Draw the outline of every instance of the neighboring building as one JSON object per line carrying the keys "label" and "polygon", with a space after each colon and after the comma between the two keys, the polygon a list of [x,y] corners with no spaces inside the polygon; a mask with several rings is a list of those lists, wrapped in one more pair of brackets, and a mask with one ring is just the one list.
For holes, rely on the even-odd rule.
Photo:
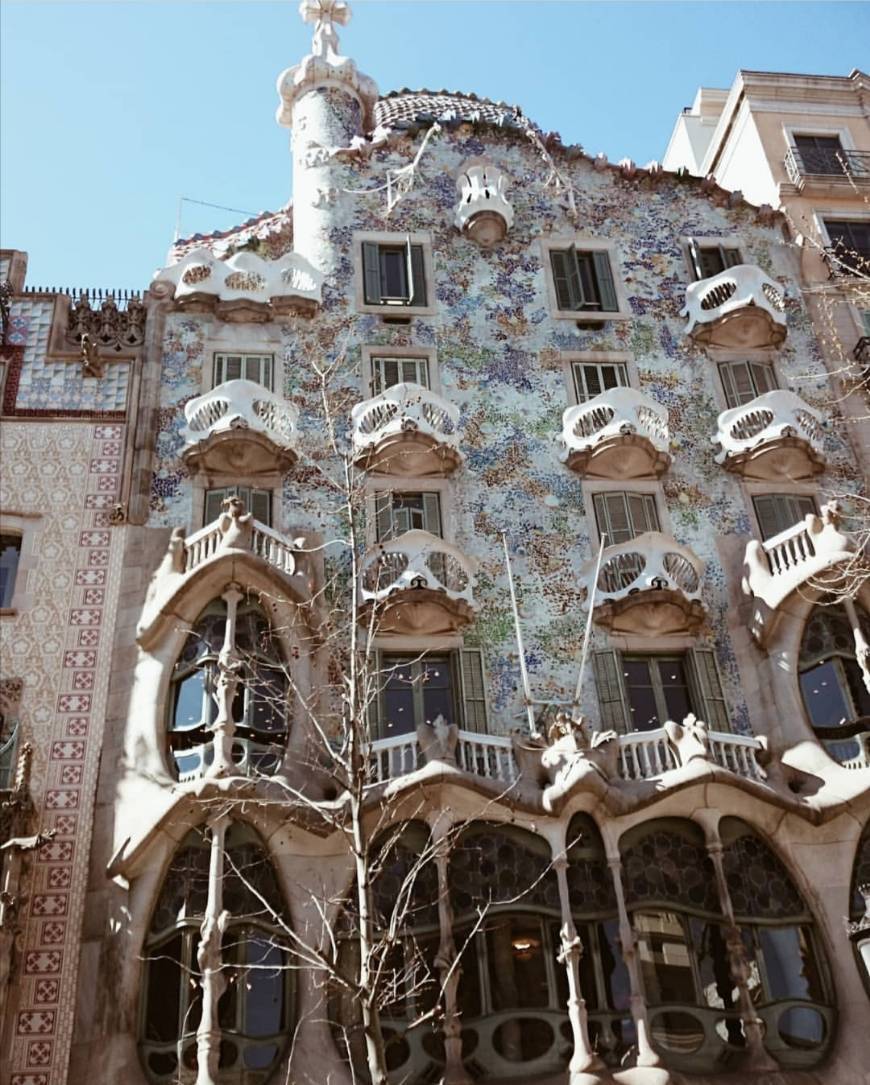
{"label": "neighboring building", "polygon": [[[705,180],[593,158],[537,130],[518,110],[461,93],[379,92],[337,45],[344,3],[310,0],[313,52],[279,78],[279,122],[292,130],[293,206],[226,232],[179,242],[143,297],[102,300],[28,292],[17,252],[5,336],[3,535],[2,675],[17,700],[15,741],[33,746],[28,803],[19,779],[11,965],[3,1037],[8,1085],[313,1083],[343,1085],[365,1078],[353,992],[327,982],[307,947],[353,961],[353,867],[344,835],[329,823],[346,802],[332,778],[342,739],[332,726],[359,691],[346,684],[351,601],[371,634],[377,669],[367,712],[366,825],[372,833],[408,824],[374,894],[382,910],[431,836],[450,842],[427,867],[393,950],[443,981],[442,1011],[423,1029],[404,1031],[431,1003],[431,988],[409,981],[383,1007],[391,1081],[685,1084],[773,1079],[788,1085],[851,1085],[867,1071],[868,929],[860,887],[870,882],[870,591],[855,579],[838,605],[827,605],[860,546],[821,497],[830,483],[847,499],[862,478],[812,336],[795,248],[783,243],[783,217]],[[715,281],[729,267],[734,290]]]}
{"label": "neighboring building", "polygon": [[850,437],[866,473],[870,471],[870,446],[860,424],[867,417],[870,388],[870,75],[857,69],[845,77],[805,75],[775,72],[740,71],[729,91],[700,87],[693,103],[678,116],[662,164],[667,170],[688,169],[693,175],[713,178],[727,190],[742,192],[748,200],[783,210],[788,224],[788,236],[798,244],[806,299],[832,379],[832,391],[850,422]]}

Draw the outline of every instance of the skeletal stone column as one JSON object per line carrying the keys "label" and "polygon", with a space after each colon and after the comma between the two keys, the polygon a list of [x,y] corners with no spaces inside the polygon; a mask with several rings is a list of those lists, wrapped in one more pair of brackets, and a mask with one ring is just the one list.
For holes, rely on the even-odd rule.
{"label": "skeletal stone column", "polygon": [[567,873],[567,856],[563,850],[552,859],[559,890],[562,923],[560,929],[561,947],[559,959],[566,969],[569,990],[568,1013],[572,1031],[574,1050],[569,1065],[569,1082],[573,1085],[585,1084],[591,1080],[589,1072],[604,1069],[603,1064],[599,1057],[592,1051],[588,1033],[588,1016],[580,985],[579,964],[583,951],[582,942],[575,926],[571,909]]}
{"label": "skeletal stone column", "polygon": [[706,849],[714,868],[721,909],[726,918],[726,940],[731,976],[738,989],[741,1018],[746,1039],[747,1051],[746,1069],[759,1072],[778,1070],[778,1065],[768,1053],[763,1042],[765,1024],[759,1017],[754,1007],[748,985],[751,967],[740,931],[736,923],[731,899],[724,870],[722,843],[716,825],[706,824]]}
{"label": "skeletal stone column", "polygon": [[614,854],[608,853],[607,860],[613,882],[617,904],[622,954],[629,975],[631,1012],[635,1025],[637,1040],[637,1066],[653,1067],[660,1065],[660,1057],[651,1045],[648,1014],[637,955],[636,943],[632,926],[627,912],[621,876],[621,859],[618,853]]}
{"label": "skeletal stone column", "polygon": [[216,1085],[218,1078],[221,1035],[218,1014],[218,1005],[227,983],[222,967],[222,937],[228,916],[223,910],[223,888],[225,837],[230,818],[223,814],[210,824],[211,841],[207,900],[204,917],[200,929],[201,935],[197,950],[197,961],[200,971],[202,995],[202,1012],[197,1034],[197,1070],[196,1085]]}
{"label": "skeletal stone column", "polygon": [[453,935],[454,918],[450,898],[449,876],[450,832],[452,827],[447,818],[439,812],[430,826],[438,879],[439,947],[435,963],[440,975],[444,1000],[443,1032],[445,1052],[445,1067],[441,1085],[473,1085],[472,1080],[465,1070],[462,1059],[461,1022],[458,1007],[458,988],[461,975],[461,966],[456,963],[457,952]]}
{"label": "skeletal stone column", "polygon": [[243,597],[238,585],[232,584],[222,596],[227,605],[227,615],[223,645],[218,658],[216,687],[213,695],[217,706],[217,715],[213,726],[213,761],[204,774],[208,777],[219,777],[231,773],[233,769],[232,749],[235,726],[233,715],[233,705],[242,677],[241,671],[242,661],[235,650],[237,606]]}

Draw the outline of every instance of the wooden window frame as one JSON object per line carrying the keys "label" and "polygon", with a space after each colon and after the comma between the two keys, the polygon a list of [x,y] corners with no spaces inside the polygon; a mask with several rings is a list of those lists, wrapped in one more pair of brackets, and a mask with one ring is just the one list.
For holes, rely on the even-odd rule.
{"label": "wooden window frame", "polygon": [[[226,483],[222,485],[211,485],[204,487],[201,518],[203,526],[214,521],[207,518],[209,495],[221,491],[246,490],[254,494],[266,495],[269,507],[269,517],[267,521],[261,521],[268,527],[274,527],[275,511],[275,494],[273,489],[268,487],[251,486],[244,483]],[[253,500],[249,505],[246,501],[246,511],[253,512]]]}
{"label": "wooden window frame", "polygon": [[[681,239],[685,259],[691,281],[702,281],[713,276],[705,276],[701,274],[700,251],[707,249],[719,249],[722,255],[725,268],[747,262],[746,253],[741,239],[734,235],[714,236],[685,235]],[[738,257],[737,261],[726,262],[724,254],[736,252]]]}
{"label": "wooden window frame", "polygon": [[402,361],[409,360],[426,363],[429,377],[429,390],[436,394],[441,394],[441,384],[437,356],[437,352],[434,348],[408,347],[397,348],[392,346],[363,345],[362,350],[362,393],[366,398],[376,396],[378,392],[375,363],[379,359]]}
{"label": "wooden window frame", "polygon": [[[356,232],[352,236],[356,306],[358,312],[378,314],[383,317],[398,319],[423,315],[435,315],[437,311],[435,304],[435,281],[431,237],[425,233]],[[423,281],[425,292],[424,303],[415,305],[397,299],[379,303],[367,302],[363,245],[373,244],[382,248],[417,247],[421,249]]]}
{"label": "wooden window frame", "polygon": [[[385,659],[403,660],[419,673],[428,656],[446,659],[450,677],[450,691],[456,723],[459,729],[485,734],[489,733],[490,707],[487,692],[487,675],[483,650],[479,647],[462,645],[442,646],[434,644],[419,650],[403,646],[402,640],[398,638],[396,643],[384,642],[376,648],[375,665],[378,676],[378,690],[370,709],[371,728],[378,739],[391,736],[386,729],[385,695],[386,689]],[[465,667],[466,655],[477,657],[482,696],[474,696],[468,689],[469,684]],[[414,711],[414,725],[412,729],[398,734],[413,734],[423,721],[423,703],[422,682],[417,681],[418,673],[413,693]],[[482,706],[483,728],[470,725],[468,706],[469,701]]]}
{"label": "wooden window frame", "polygon": [[[750,380],[755,391],[752,399],[766,393],[757,390],[754,367],[759,367],[766,370],[772,375],[773,387],[765,391],[779,390],[780,385],[776,368],[771,360],[747,357],[738,359],[721,360],[717,361],[717,371],[726,409],[733,409],[739,406],[745,406],[751,399],[746,401],[746,403],[730,402],[728,389],[723,371],[733,366],[744,365],[748,368]],[[733,378],[729,375],[729,379],[736,390]]]}
{"label": "wooden window frame", "polygon": [[[551,236],[540,240],[542,264],[544,271],[550,315],[553,319],[570,320],[581,323],[601,323],[632,319],[632,314],[625,291],[621,262],[616,244],[606,240],[575,235]],[[554,277],[551,256],[551,252],[564,252],[573,248],[577,253],[590,255],[601,254],[607,257],[617,307],[613,310],[587,309],[566,310],[560,307]]]}
{"label": "wooden window frame", "polygon": [[759,498],[786,498],[798,502],[812,499],[815,514],[819,515],[819,502],[816,490],[801,490],[783,489],[771,490],[769,482],[766,486],[763,485],[754,492],[750,492],[750,503],[757,530],[757,536],[763,542],[775,537],[782,531],[787,530],[789,526],[800,523],[805,515],[809,514],[809,509],[792,521],[792,525],[788,525],[773,535],[765,535],[760,514],[756,503]]}
{"label": "wooden window frame", "polygon": [[218,368],[222,361],[225,372],[227,357],[240,357],[242,364],[242,369],[246,368],[246,364],[249,359],[259,359],[261,363],[266,362],[268,367],[268,382],[257,380],[251,382],[266,388],[273,393],[275,384],[275,352],[234,351],[226,349],[212,351],[211,388],[215,388],[231,379],[240,379],[251,380],[247,377],[231,378],[224,376],[223,380],[218,380]]}

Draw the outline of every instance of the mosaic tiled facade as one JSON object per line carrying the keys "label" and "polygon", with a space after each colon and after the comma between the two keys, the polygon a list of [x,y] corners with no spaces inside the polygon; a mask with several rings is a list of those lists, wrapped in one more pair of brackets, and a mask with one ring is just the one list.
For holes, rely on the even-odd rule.
{"label": "mosaic tiled facade", "polygon": [[[293,132],[293,205],[223,233],[179,241],[148,291],[145,340],[120,357],[70,341],[64,300],[15,292],[5,331],[3,528],[23,537],[14,607],[0,613],[4,676],[22,679],[21,733],[34,747],[28,832],[45,836],[26,853],[5,1033],[9,1085],[124,1083],[348,1085],[368,1074],[352,1001],[309,964],[284,974],[275,942],[266,979],[229,959],[230,931],[250,946],[250,894],[228,879],[221,913],[208,863],[247,863],[268,883],[265,928],[319,929],[318,895],[344,938],[353,925],[351,858],[342,833],[318,812],[339,803],[306,715],[344,676],[317,606],[346,611],[354,588],[335,478],[354,460],[363,611],[378,618],[377,651],[417,676],[411,693],[386,688],[366,722],[366,808],[377,827],[408,823],[373,897],[382,914],[427,839],[451,840],[422,871],[407,935],[442,979],[441,1008],[425,1031],[410,1028],[416,994],[385,1007],[389,1082],[518,1082],[540,1085],[703,1085],[706,1081],[849,1085],[865,1072],[867,997],[859,957],[860,873],[867,864],[868,748],[860,682],[870,691],[870,652],[862,655],[867,587],[845,593],[842,650],[804,667],[803,628],[825,598],[813,577],[856,565],[857,545],[845,517],[862,483],[805,303],[799,253],[774,212],[688,175],[593,158],[534,127],[518,109],[460,94],[401,91],[384,97],[337,47],[347,5],[314,0],[302,10],[316,25],[313,53],[281,76],[279,120]],[[258,715],[228,693],[238,607],[272,623],[303,711],[283,709],[280,749],[264,747]],[[563,412],[581,401],[574,364],[619,369],[618,391],[634,422],[566,448]],[[774,367],[777,390],[732,432],[750,444],[731,461],[713,445],[731,403],[720,366]],[[839,675],[855,709],[840,743],[814,714],[807,672],[824,685]],[[724,263],[688,334],[689,294],[699,244]],[[602,533],[622,531],[609,508],[625,492],[649,520],[598,553]],[[793,518],[773,532],[756,500],[775,497]],[[364,569],[399,569],[399,580],[382,597]],[[377,392],[386,397],[368,438],[360,413]],[[398,358],[419,378],[410,391],[387,374]],[[222,992],[210,1029],[200,1002],[199,991]],[[190,720],[182,719],[191,677],[203,684]],[[787,425],[776,414],[787,391],[801,398]],[[263,633],[256,664],[278,671]],[[246,982],[223,998],[220,971]],[[451,691],[429,717],[446,673]]]}

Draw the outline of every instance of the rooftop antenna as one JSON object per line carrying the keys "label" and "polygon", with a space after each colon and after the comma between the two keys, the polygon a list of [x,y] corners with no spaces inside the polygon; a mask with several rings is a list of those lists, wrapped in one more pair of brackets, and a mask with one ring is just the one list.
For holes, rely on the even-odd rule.
{"label": "rooftop antenna", "polygon": [[507,575],[514,621],[525,707],[527,714],[530,735],[535,736],[537,733],[529,679],[526,663],[518,608],[506,534],[502,532],[504,550]]}
{"label": "rooftop antenna", "polygon": [[587,620],[584,635],[579,672],[575,692],[573,705],[575,709],[580,706],[583,680],[592,626],[595,597],[607,535],[606,531],[602,532],[596,566],[589,601]]}

